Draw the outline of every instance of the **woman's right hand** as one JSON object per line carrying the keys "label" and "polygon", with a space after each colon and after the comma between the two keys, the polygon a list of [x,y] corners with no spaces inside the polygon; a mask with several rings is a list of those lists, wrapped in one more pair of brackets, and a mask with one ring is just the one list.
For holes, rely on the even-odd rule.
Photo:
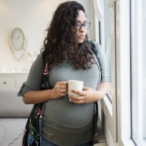
{"label": "woman's right hand", "polygon": [[55,88],[51,89],[51,97],[52,99],[56,99],[66,95],[67,93],[67,85],[68,83],[64,81],[60,81],[62,82],[57,82],[54,87]]}

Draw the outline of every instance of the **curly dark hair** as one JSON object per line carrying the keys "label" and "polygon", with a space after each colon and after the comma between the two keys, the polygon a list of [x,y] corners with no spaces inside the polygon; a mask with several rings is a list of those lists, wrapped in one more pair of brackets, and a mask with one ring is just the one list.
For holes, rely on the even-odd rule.
{"label": "curly dark hair", "polygon": [[83,43],[79,44],[77,40],[77,31],[75,26],[76,24],[76,20],[78,15],[78,11],[81,10],[85,13],[85,10],[83,6],[77,2],[73,1],[69,1],[60,4],[54,13],[53,17],[50,23],[50,26],[46,29],[47,33],[47,35],[44,41],[44,47],[43,51],[47,54],[44,63],[48,63],[48,69],[52,69],[53,65],[58,65],[67,59],[70,63],[73,63],[75,68],[77,69],[84,68],[82,69],[87,69],[91,67],[92,62],[92,58],[89,54],[89,48],[90,50],[87,34]]}

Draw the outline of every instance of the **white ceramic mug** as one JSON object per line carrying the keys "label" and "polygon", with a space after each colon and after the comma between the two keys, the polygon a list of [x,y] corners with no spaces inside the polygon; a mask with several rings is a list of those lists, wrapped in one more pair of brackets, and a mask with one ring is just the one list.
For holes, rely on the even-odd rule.
{"label": "white ceramic mug", "polygon": [[78,96],[79,95],[72,92],[70,91],[73,89],[78,91],[82,91],[84,82],[83,81],[75,80],[68,80],[68,95],[74,95]]}

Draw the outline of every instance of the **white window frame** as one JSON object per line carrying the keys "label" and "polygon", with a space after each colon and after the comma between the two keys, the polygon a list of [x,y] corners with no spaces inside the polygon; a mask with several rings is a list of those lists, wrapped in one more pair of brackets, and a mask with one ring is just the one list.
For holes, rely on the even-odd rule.
{"label": "white window frame", "polygon": [[[143,121],[144,109],[143,104],[144,100],[143,89],[143,40],[144,42],[143,33],[143,0],[139,0],[139,1],[134,0],[132,1],[131,2],[131,11],[132,19],[131,23],[132,27],[132,36],[131,34],[132,40],[132,81],[133,84],[132,89],[132,105],[133,103],[132,113],[136,115],[137,118],[133,121],[134,126],[132,126],[133,136],[134,141],[136,142],[137,146],[144,146],[146,145],[146,141],[144,139],[143,129],[144,129]],[[136,108],[135,106],[136,104]]]}
{"label": "white window frame", "polygon": [[130,95],[131,97],[130,88],[131,88],[130,83],[131,80],[130,79],[131,74],[130,69],[130,27],[130,0],[120,0],[119,3],[119,27],[117,24],[117,33],[119,33],[117,40],[117,65],[118,63],[117,70],[118,68],[117,77],[118,81],[117,84],[118,88],[117,92],[118,104],[118,133],[119,145],[122,146],[135,146],[135,145],[131,138],[131,104]]}
{"label": "white window frame", "polygon": [[[114,71],[116,76],[115,81],[114,80],[115,84],[114,90],[115,96],[112,97],[112,104],[111,104],[106,96],[101,100],[101,104],[103,108],[104,114],[106,118],[106,122],[108,122],[108,127],[110,130],[110,134],[111,134],[114,141],[115,142],[111,144],[109,137],[106,137],[107,141],[108,144],[114,146],[135,146],[135,145],[131,138],[131,110],[130,105],[131,107],[131,101],[130,97],[131,95],[130,90],[131,88],[130,83],[131,79],[130,72],[130,46],[130,15],[130,0],[107,0],[108,3],[111,8],[115,2],[117,3],[116,12],[119,11],[118,17],[116,17],[116,24],[117,22],[115,34],[116,32],[116,42],[114,42],[114,46],[116,43],[116,49],[113,50],[112,53],[116,54],[112,61],[117,63],[112,65],[114,65],[115,71]],[[96,17],[95,21],[96,23],[95,28],[96,32],[95,35],[95,39],[98,43],[99,41],[99,29],[98,20]],[[102,45],[103,49],[105,47],[104,40],[104,29],[103,25],[104,23],[104,19],[101,19],[101,29]],[[92,8],[93,0],[92,3],[89,3],[91,8],[94,9]],[[104,18],[104,14],[103,12],[103,16]],[[100,1],[103,2],[103,0]]]}
{"label": "white window frame", "polygon": [[[112,105],[108,97],[106,96],[100,101],[100,105],[101,103],[103,110],[105,118],[106,116],[106,121],[108,121],[108,127],[110,130],[110,132],[113,138],[114,142],[114,144],[116,144],[118,140],[117,135],[118,135],[117,130],[117,115],[116,110],[117,112],[116,107],[117,109],[116,104],[116,86],[115,71],[116,70],[112,71],[112,80],[114,87],[113,86],[114,92],[113,90],[114,94],[112,96]],[[105,40],[104,23],[104,19],[99,19],[101,23],[101,47],[104,48],[105,48]],[[104,1],[102,0],[101,3],[103,13],[102,14],[104,17]],[[114,57],[115,55],[114,56],[115,52],[115,42],[113,42],[113,46],[112,48],[113,50],[112,51]],[[115,65],[115,58],[113,58],[112,63],[113,63],[112,66],[113,68],[117,67]],[[111,140],[107,138],[109,137],[107,137],[106,136],[107,142]],[[109,6],[112,7],[114,10],[114,6],[112,5]],[[100,32],[98,31],[97,31],[96,34]],[[114,1],[111,2],[114,4]],[[113,40],[115,40],[114,37]],[[97,20],[96,23],[98,22]]]}
{"label": "white window frame", "polygon": [[[120,5],[116,8],[116,12],[117,12],[119,8],[119,17],[120,18],[116,17],[116,22],[120,23],[116,25],[116,44],[116,50],[114,49],[112,53],[116,54],[116,58],[112,58],[112,62],[116,62],[115,66],[116,72],[115,70],[116,77],[115,82],[114,80],[116,86],[114,87],[115,97],[112,97],[112,106],[106,96],[104,98],[102,102],[103,109],[106,119],[106,123],[108,120],[108,126],[109,128],[115,143],[115,145],[124,146],[135,146],[135,145],[131,138],[131,114],[130,103],[131,105],[130,96],[130,5],[129,0],[123,0],[121,1],[117,0],[113,0],[113,4],[115,2]],[[102,47],[106,47],[104,45],[104,26],[103,28],[102,26]],[[110,0],[110,6],[112,6],[112,0]],[[103,27],[104,20],[101,21]],[[107,139],[108,144],[110,144],[108,141],[108,136]],[[117,110],[117,114],[116,112],[115,110]]]}

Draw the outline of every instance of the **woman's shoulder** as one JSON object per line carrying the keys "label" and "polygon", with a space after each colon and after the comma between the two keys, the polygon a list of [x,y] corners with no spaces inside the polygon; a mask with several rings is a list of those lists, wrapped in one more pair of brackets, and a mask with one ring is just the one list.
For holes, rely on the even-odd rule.
{"label": "woman's shoulder", "polygon": [[35,61],[36,61],[39,62],[37,61],[42,62],[43,60],[43,56],[44,52],[40,52],[36,57]]}
{"label": "woman's shoulder", "polygon": [[88,41],[88,42],[91,48],[92,52],[94,52],[95,55],[96,53],[96,55],[100,53],[101,49],[101,47],[99,43],[95,41],[91,40]]}

